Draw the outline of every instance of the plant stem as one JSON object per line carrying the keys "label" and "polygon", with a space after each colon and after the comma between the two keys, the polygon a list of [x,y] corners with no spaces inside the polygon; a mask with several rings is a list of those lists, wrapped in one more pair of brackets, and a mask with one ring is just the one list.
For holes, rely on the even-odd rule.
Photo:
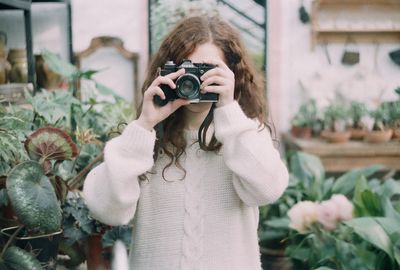
{"label": "plant stem", "polygon": [[80,171],[78,175],[77,175],[67,183],[69,188],[71,189],[78,188],[74,186],[77,185],[82,177],[90,171],[95,164],[103,159],[104,153],[102,152],[83,169]]}
{"label": "plant stem", "polygon": [[14,239],[22,229],[24,227],[23,225],[19,227],[11,236],[5,245],[0,256],[2,258],[5,252]]}

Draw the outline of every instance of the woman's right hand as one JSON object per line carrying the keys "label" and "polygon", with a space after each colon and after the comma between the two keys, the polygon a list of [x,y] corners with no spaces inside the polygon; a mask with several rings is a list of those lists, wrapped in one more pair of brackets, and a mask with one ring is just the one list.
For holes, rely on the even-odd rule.
{"label": "woman's right hand", "polygon": [[190,104],[190,100],[181,99],[177,99],[172,101],[161,107],[155,104],[153,100],[155,95],[158,95],[163,100],[166,98],[164,93],[160,87],[161,84],[166,84],[172,89],[176,89],[176,86],[173,80],[174,80],[185,73],[185,69],[181,69],[177,71],[169,74],[165,76],[160,76],[155,79],[149,87],[144,93],[143,101],[142,110],[141,114],[137,120],[137,124],[148,130],[152,130],[154,126],[166,118],[180,107],[184,105]]}

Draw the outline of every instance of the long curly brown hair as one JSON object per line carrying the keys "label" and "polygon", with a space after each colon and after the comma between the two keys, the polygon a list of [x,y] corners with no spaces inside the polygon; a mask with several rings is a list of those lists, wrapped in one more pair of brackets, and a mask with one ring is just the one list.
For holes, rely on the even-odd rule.
{"label": "long curly brown hair", "polygon": [[[197,16],[184,19],[166,36],[159,49],[152,59],[142,89],[142,94],[146,91],[153,81],[158,75],[159,66],[160,67],[170,60],[179,63],[193,53],[198,45],[210,42],[220,48],[223,53],[227,66],[232,70],[235,75],[235,82],[234,99],[237,100],[247,117],[258,119],[260,123],[265,123],[267,118],[267,111],[264,93],[264,83],[263,78],[259,72],[255,69],[249,58],[239,35],[229,24],[217,16],[208,17],[206,16]],[[154,154],[155,161],[160,151],[164,152],[169,156],[170,160],[169,164],[164,168],[163,173],[164,180],[165,169],[174,164],[185,172],[179,162],[179,158],[184,154],[187,143],[184,137],[184,126],[182,106],[161,123],[156,126],[157,139]],[[213,119],[213,105],[210,112],[199,129],[198,141],[201,148],[206,151],[218,151],[222,144],[216,140],[214,133],[210,142],[206,142],[206,133]],[[142,104],[138,109],[137,116],[141,114]]]}

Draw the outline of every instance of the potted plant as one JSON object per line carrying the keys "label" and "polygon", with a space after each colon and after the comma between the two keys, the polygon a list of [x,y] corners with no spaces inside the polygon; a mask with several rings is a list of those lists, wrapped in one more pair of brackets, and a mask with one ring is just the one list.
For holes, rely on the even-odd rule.
{"label": "potted plant", "polygon": [[350,139],[351,133],[350,131],[345,129],[346,123],[347,118],[348,120],[348,107],[343,103],[338,101],[334,101],[325,108],[324,117],[324,129],[321,133],[321,137],[329,142],[334,143],[342,143],[347,141]]}
{"label": "potted plant", "polygon": [[377,143],[386,142],[390,140],[392,136],[393,130],[389,128],[390,116],[390,105],[386,102],[382,102],[376,109],[371,111],[370,114],[373,118],[374,122],[372,130],[368,131],[364,139],[368,142]]}
{"label": "potted plant", "polygon": [[[0,180],[5,182],[13,168],[27,161],[39,163],[43,169],[43,173],[52,185],[59,203],[63,204],[69,193],[81,189],[86,175],[94,165],[101,161],[104,143],[116,133],[121,132],[122,125],[119,123],[128,123],[134,118],[133,107],[127,102],[115,95],[106,87],[96,83],[97,90],[104,95],[113,95],[115,100],[111,102],[98,102],[95,95],[91,96],[84,100],[78,99],[78,92],[76,88],[76,79],[83,78],[91,79],[95,71],[82,71],[71,65],[62,61],[52,53],[45,51],[43,55],[49,66],[53,71],[57,72],[69,82],[69,88],[50,92],[44,89],[32,96],[27,91],[24,96],[29,106],[0,106]],[[13,202],[9,203],[8,189],[3,185],[0,189],[0,201],[3,205],[14,206]],[[59,245],[64,249],[79,255],[80,250],[77,245],[66,245],[64,237]],[[60,149],[66,151],[72,146],[74,155],[60,158]],[[51,150],[58,152],[51,154],[46,151]],[[67,141],[66,146],[59,143]],[[17,214],[11,214],[10,218]],[[14,221],[10,219],[6,221]]]}
{"label": "potted plant", "polygon": [[[63,206],[63,216],[64,238],[65,236],[67,246],[78,245],[85,254],[83,261],[86,258],[88,270],[110,269],[111,253],[111,249],[116,240],[122,240],[126,247],[130,246],[132,226],[107,226],[92,218],[86,205],[83,199],[77,192],[73,194],[70,194]],[[82,260],[79,256],[74,255],[75,260],[69,260],[62,263],[68,267],[78,266],[82,261]],[[72,256],[68,254],[70,258]]]}
{"label": "potted plant", "polygon": [[313,128],[317,122],[317,110],[315,100],[312,99],[300,105],[298,112],[295,115],[291,120],[291,134],[295,137],[304,139],[308,139],[312,137]]}
{"label": "potted plant", "polygon": [[390,125],[393,130],[393,137],[391,138],[399,140],[400,139],[400,87],[399,87],[394,90],[399,97],[397,100],[392,102],[390,107]]}
{"label": "potted plant", "polygon": [[350,107],[349,112],[352,120],[352,124],[348,129],[351,133],[351,139],[358,140],[363,139],[367,131],[367,129],[366,125],[362,122],[362,118],[367,115],[368,112],[366,107],[365,104],[357,101],[353,101],[350,103]]}
{"label": "potted plant", "polygon": [[400,238],[398,231],[400,224],[400,213],[398,209],[399,202],[400,186],[399,182],[393,179],[372,179],[368,181],[365,174],[357,177],[350,193],[346,195],[351,199],[351,201],[342,195],[335,194],[328,200],[319,202],[317,201],[301,202],[297,204],[289,211],[290,225],[293,230],[290,239],[299,238],[303,241],[291,241],[291,245],[287,248],[287,253],[292,257],[301,259],[307,269],[400,269],[400,263],[397,248]]}
{"label": "potted plant", "polygon": [[61,130],[56,128],[47,127],[41,128],[32,133],[23,143],[29,159],[13,167],[7,176],[6,184],[7,196],[17,218],[18,226],[3,228],[0,233],[10,238],[13,233],[20,227],[24,229],[19,234],[15,235],[17,245],[29,251],[34,250],[41,250],[37,256],[38,260],[43,263],[46,269],[55,269],[58,250],[58,243],[61,237],[61,215],[60,200],[64,195],[64,189],[60,186],[53,172],[53,166],[58,161],[70,159],[74,158],[78,153],[77,147],[72,141],[68,134]]}
{"label": "potted plant", "polygon": [[[334,194],[341,194],[348,195],[353,193],[358,179],[362,177],[369,177],[381,169],[381,166],[373,166],[361,169],[352,170],[341,175],[336,179],[332,177],[327,178],[321,160],[316,156],[301,152],[295,152],[289,158],[289,163],[290,179],[288,187],[280,198],[275,203],[265,206],[260,209],[259,230],[261,257],[264,269],[293,269],[311,269],[303,266],[302,260],[309,257],[307,252],[300,248],[293,253],[291,249],[304,240],[304,237],[291,237],[292,229],[289,227],[290,221],[288,217],[288,211],[296,204],[303,201],[321,201],[329,199]],[[288,254],[291,254],[291,260],[288,260]]]}

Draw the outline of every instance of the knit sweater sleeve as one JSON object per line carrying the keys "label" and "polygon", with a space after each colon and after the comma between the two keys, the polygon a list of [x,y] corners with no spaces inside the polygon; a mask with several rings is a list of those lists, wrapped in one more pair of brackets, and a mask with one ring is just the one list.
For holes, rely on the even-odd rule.
{"label": "knit sweater sleeve", "polygon": [[280,155],[273,145],[271,137],[268,129],[260,127],[257,121],[250,119],[246,116],[236,101],[228,105],[214,109],[215,136],[223,145],[222,151],[224,160],[229,169],[234,173],[233,184],[238,195],[244,203],[250,206],[261,206],[273,202],[279,198],[287,187],[289,178],[287,169],[280,157]]}
{"label": "knit sweater sleeve", "polygon": [[104,151],[104,162],[99,165],[90,172],[85,180],[83,191],[83,196],[88,207],[93,217],[104,223],[111,225],[116,225],[127,224],[134,216],[138,199],[140,195],[140,189],[138,177],[150,169],[153,164],[153,154],[155,139],[155,131],[151,132],[139,126],[134,120],[125,129],[121,135],[107,142]]}

